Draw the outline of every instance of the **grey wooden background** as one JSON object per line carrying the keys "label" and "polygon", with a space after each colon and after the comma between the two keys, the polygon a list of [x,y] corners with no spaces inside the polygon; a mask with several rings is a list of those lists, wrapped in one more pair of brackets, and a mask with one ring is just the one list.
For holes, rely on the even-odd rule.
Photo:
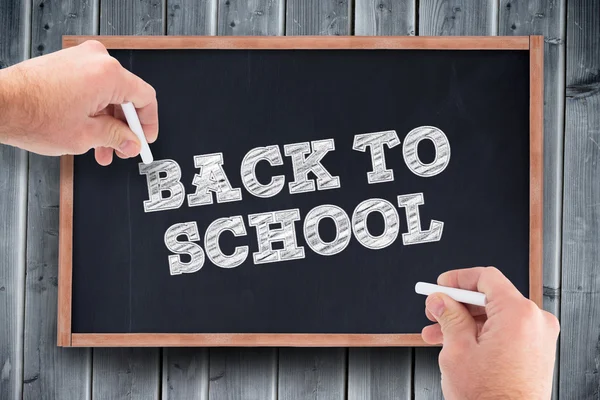
{"label": "grey wooden background", "polygon": [[[555,399],[600,399],[600,119],[600,0],[165,0],[0,0],[0,68],[60,49],[63,34],[150,35],[545,35],[545,92],[544,307],[561,317],[562,330],[555,386]],[[368,400],[441,398],[436,349],[96,349],[64,349],[56,347],[57,258],[59,159],[39,156],[0,145],[0,399],[253,399],[262,400],[332,399]]]}

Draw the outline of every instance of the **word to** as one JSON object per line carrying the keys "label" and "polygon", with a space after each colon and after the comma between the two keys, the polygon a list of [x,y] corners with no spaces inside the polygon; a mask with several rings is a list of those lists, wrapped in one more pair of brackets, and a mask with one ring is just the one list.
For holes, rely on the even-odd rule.
{"label": "word to", "polygon": [[[400,218],[395,206],[385,199],[370,198],[358,204],[350,217],[341,207],[329,204],[320,205],[307,212],[303,226],[304,239],[311,250],[322,256],[331,256],[344,250],[349,244],[352,234],[360,244],[369,249],[381,249],[390,245],[396,240],[400,230]],[[149,199],[142,202],[146,213],[177,209],[187,200],[188,207],[206,206],[211,204],[242,201],[242,189],[232,187],[223,167],[224,158],[222,153],[194,155],[194,164],[199,170],[191,182],[196,188],[195,192],[186,195],[184,186],[181,182],[181,170],[177,162],[167,159],[139,165],[139,174],[146,175]],[[220,235],[227,230],[236,237],[248,235],[243,217],[237,215],[217,219],[207,227],[204,237],[204,250],[197,242],[201,241],[196,221],[173,224],[164,234],[165,245],[172,254],[167,257],[171,275],[196,272],[203,267],[207,256],[214,265],[223,268],[234,268],[245,262],[249,255],[249,246],[239,246],[230,254],[225,254],[219,246]],[[259,249],[251,255],[255,264],[304,259],[306,250],[297,243],[295,222],[300,220],[300,211],[296,208],[248,215],[248,225],[255,228]],[[292,162],[294,180],[286,186],[290,194],[295,194],[342,188],[340,178],[331,174],[321,163],[326,154],[336,149],[333,138],[283,145],[283,152]],[[403,158],[408,169],[417,176],[427,178],[440,174],[450,162],[450,145],[445,133],[436,127],[422,126],[411,130],[405,138],[402,149]],[[255,172],[258,162],[266,162],[272,166],[284,165],[279,145],[252,148],[242,160],[240,168],[241,180],[246,191],[257,198],[270,198],[280,193],[285,188],[285,175],[273,176],[268,184],[260,183]],[[366,175],[369,185],[394,181],[394,172],[386,167],[384,147],[393,148],[401,143],[394,130],[355,135],[352,149],[359,152],[370,152],[372,168]],[[403,245],[411,245],[433,242],[441,240],[444,223],[431,219],[429,230],[422,230],[418,206],[424,205],[424,193],[397,195],[397,207],[405,209],[408,231],[402,234]],[[417,153],[420,141],[428,139],[434,144],[436,158],[430,163],[421,162]],[[378,213],[384,218],[384,232],[378,235],[371,234],[367,226],[367,218],[372,213]],[[334,221],[336,237],[330,241],[324,241],[319,234],[319,222],[326,218]],[[190,261],[182,261],[182,254],[189,255]],[[273,249],[273,243],[280,243],[281,248]],[[317,179],[309,178],[311,172]],[[187,240],[179,240],[182,235]]]}

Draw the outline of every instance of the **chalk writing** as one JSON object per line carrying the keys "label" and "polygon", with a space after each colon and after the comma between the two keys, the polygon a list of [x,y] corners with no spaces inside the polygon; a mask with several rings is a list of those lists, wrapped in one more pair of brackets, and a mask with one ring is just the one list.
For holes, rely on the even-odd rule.
{"label": "chalk writing", "polygon": [[[396,206],[388,200],[379,198],[366,199],[356,206],[351,215],[338,206],[330,204],[318,205],[306,214],[302,232],[306,243],[313,252],[322,256],[331,256],[341,252],[350,244],[352,236],[364,247],[373,250],[383,249],[393,244],[401,231],[401,219],[398,209],[403,209],[406,217],[406,231],[401,233],[403,246],[441,241],[444,225],[443,221],[431,220],[426,231],[421,225],[420,206],[425,206],[424,193],[397,194]],[[170,275],[198,272],[203,267],[206,257],[216,266],[222,268],[234,268],[244,264],[250,253],[249,246],[237,246],[231,254],[225,254],[219,244],[220,235],[227,230],[236,237],[248,236],[244,216],[234,215],[214,220],[205,231],[204,250],[197,242],[202,241],[195,221],[173,224],[164,234],[164,243],[171,254],[168,258]],[[258,250],[251,254],[254,265],[305,259],[305,248],[297,243],[296,225],[302,218],[299,208],[280,210],[269,210],[247,216],[248,226],[255,228]],[[288,190],[291,195],[342,188],[340,177],[326,169],[321,162],[327,154],[336,150],[334,138],[283,145],[283,154],[291,160],[294,180],[288,183]],[[403,158],[408,169],[418,177],[429,178],[442,173],[450,161],[450,144],[444,132],[433,126],[421,126],[408,132],[402,147]],[[233,188],[223,167],[225,161],[223,152],[193,156],[194,165],[198,170],[191,181],[196,191],[187,195],[187,205],[191,207],[208,206],[215,203],[243,201],[242,188]],[[148,165],[139,164],[140,175],[146,175],[149,199],[142,202],[145,213],[177,209],[183,205],[186,197],[179,164],[173,160],[157,160]],[[255,175],[258,162],[265,162],[272,166],[284,165],[284,161],[279,145],[272,145],[250,149],[243,158],[239,171],[244,188],[252,197],[268,198],[278,195],[285,187],[285,175],[273,176],[268,184],[260,183]],[[390,130],[355,135],[352,150],[370,154],[372,171],[365,171],[368,184],[383,184],[394,181],[394,171],[386,166],[385,148],[392,149],[401,143],[396,131]],[[432,141],[436,155],[431,163],[425,163],[419,158],[418,147],[422,140]],[[319,224],[324,219],[331,219],[335,228],[335,239],[324,241],[319,232]],[[384,231],[377,235],[370,233],[367,221],[372,213],[380,214],[384,223]],[[189,261],[183,262],[181,255],[188,257]],[[275,250],[273,243],[278,243],[279,247]]]}

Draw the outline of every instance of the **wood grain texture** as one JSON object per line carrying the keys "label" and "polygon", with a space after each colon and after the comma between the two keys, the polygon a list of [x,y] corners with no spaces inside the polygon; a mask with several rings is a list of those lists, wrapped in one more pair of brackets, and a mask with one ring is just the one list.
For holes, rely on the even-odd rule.
{"label": "wood grain texture", "polygon": [[355,10],[354,14],[355,28],[355,35],[380,36],[403,35],[415,35],[416,21],[416,0],[356,0]]}
{"label": "wood grain texture", "polygon": [[[510,35],[540,34],[544,36],[544,169],[543,252],[543,308],[560,318],[560,302],[562,235],[562,217],[564,129],[565,109],[565,46],[566,0],[554,0],[550,1],[538,0],[523,1],[501,0],[499,11],[499,35]],[[558,398],[558,391],[560,359],[557,355],[554,379],[553,398]]]}
{"label": "wood grain texture", "polygon": [[[27,179],[27,153],[18,149],[0,144],[0,222],[0,296],[0,399],[19,400],[22,394],[23,366],[23,327],[25,266]],[[24,0],[0,0],[0,69],[13,65],[28,57],[29,52],[30,10],[29,2]]]}
{"label": "wood grain texture", "polygon": [[342,348],[312,349],[295,348],[295,349],[283,348],[279,351],[278,400],[342,400],[346,399],[347,355],[347,349]]}
{"label": "wood grain texture", "polygon": [[[76,400],[89,398],[91,386],[91,349],[66,349],[57,347],[57,310],[59,263],[59,158],[30,154],[27,231],[27,260],[24,353],[24,375],[23,394],[26,399],[71,399]],[[32,31],[31,54],[37,56],[60,50],[62,46],[61,40],[62,34],[93,34],[97,32],[97,19],[98,5],[91,1],[63,1],[62,3],[34,1],[32,11]],[[70,343],[70,332],[64,332],[66,327],[70,331],[70,314],[66,309],[69,304],[59,304],[63,318],[58,319],[58,330],[64,333],[58,336],[58,342],[66,345]],[[65,276],[61,275],[62,283],[69,283]]]}
{"label": "wood grain texture", "polygon": [[562,197],[563,171],[563,140],[565,89],[564,75],[565,71],[565,44],[566,0],[535,0],[525,1],[501,0],[499,10],[499,35],[544,35],[544,221],[544,253],[543,257],[544,273],[544,308],[558,316],[560,301],[561,259]]}
{"label": "wood grain texture", "polygon": [[304,35],[350,35],[352,32],[352,22],[351,15],[352,13],[351,0],[287,0],[285,32],[287,36]]}
{"label": "wood grain texture", "polygon": [[567,4],[566,93],[566,104],[564,164],[563,251],[561,314],[562,318],[559,395],[564,399],[596,399],[600,390],[600,376],[598,372],[600,359],[600,235],[600,37],[600,2],[593,0],[569,0]]}
{"label": "wood grain texture", "polygon": [[[562,241],[563,154],[565,107],[565,74],[566,0],[533,0],[525,1],[501,0],[499,10],[499,35],[522,35],[539,34],[544,36],[544,217],[543,224],[544,228],[543,277],[543,305],[546,310],[560,317],[561,266]],[[554,398],[558,398],[559,357],[557,358],[554,381]]]}
{"label": "wood grain texture", "polygon": [[239,399],[252,400],[263,400],[276,399],[277,393],[277,352],[272,349],[257,348],[253,349],[232,349],[212,349],[210,355],[210,375],[209,398],[213,400],[235,400]]}
{"label": "wood grain texture", "polygon": [[218,8],[217,31],[218,35],[237,36],[264,36],[283,35],[284,31],[283,16],[285,5],[284,0],[218,0]]}
{"label": "wood grain texture", "polygon": [[[368,348],[358,349],[350,348],[348,359],[348,400],[385,400],[410,399],[412,390],[413,350],[396,348],[380,349]],[[356,0],[355,11],[355,35],[415,35],[416,23],[416,0]]]}
{"label": "wood grain texture", "polygon": [[98,21],[97,23],[99,8],[96,0],[64,0],[60,2],[52,2],[41,0],[34,0],[32,10],[32,25],[31,29],[32,35],[31,52],[32,57],[39,56],[62,49],[62,35],[82,35],[86,34],[91,35],[97,34],[98,30]]}
{"label": "wood grain texture", "polygon": [[[26,228],[25,224],[27,187],[27,153],[12,147],[0,145],[0,218],[2,222],[0,226],[0,399],[20,399],[22,391],[23,369],[23,329],[25,262],[25,240]],[[8,64],[12,62],[3,54],[2,61]],[[0,6],[0,13],[4,10]]]}
{"label": "wood grain texture", "polygon": [[163,365],[162,400],[208,400],[209,376],[209,362],[207,349],[189,348],[171,348],[163,350]]}
{"label": "wood grain texture", "polygon": [[[33,154],[30,157],[30,169],[47,170],[55,172],[43,177],[50,181],[45,182],[46,188],[39,196],[45,196],[49,201],[58,191],[58,170],[61,169],[61,179],[66,179],[68,184],[60,183],[60,205],[67,201],[69,206],[54,210],[60,213],[60,221],[47,231],[59,230],[58,269],[59,282],[58,287],[58,326],[57,345],[62,346],[69,346],[71,326],[72,230],[72,156],[63,156],[60,169],[58,158],[41,157]],[[31,55],[39,56],[62,49],[62,36],[76,34],[96,34],[98,30],[97,21],[99,6],[96,1],[65,1],[61,3],[51,3],[42,0],[35,2],[32,12],[32,34]],[[28,252],[34,253],[31,257],[36,258],[36,252],[42,253],[39,247],[39,243],[46,243],[39,237],[40,233],[36,231],[38,236],[28,237]],[[30,210],[36,217],[45,220],[50,211],[44,209],[39,212]],[[48,255],[39,256],[50,263],[50,269],[57,268],[55,259],[47,259]],[[46,301],[35,296],[27,301],[35,306],[37,301]],[[35,229],[42,221],[32,220],[27,224]],[[30,196],[29,201],[29,208],[33,207]]]}
{"label": "wood grain texture", "polygon": [[[158,399],[160,395],[159,390],[161,379],[160,349],[93,349],[92,379],[92,399]],[[165,26],[163,15],[165,4],[164,0],[100,0],[100,11],[99,30],[102,35],[134,35],[138,34],[153,35],[160,35],[165,33]]]}
{"label": "wood grain texture", "polygon": [[411,399],[412,381],[412,350],[395,348],[375,349],[363,348],[365,349],[350,349],[348,365],[348,400],[392,400]]}
{"label": "wood grain texture", "polygon": [[[418,34],[422,36],[428,35],[432,36],[445,35],[497,35],[497,2],[493,0],[420,0],[419,5],[419,29]],[[414,380],[414,392],[416,400],[424,399],[441,399],[441,377],[438,365],[437,358],[439,353],[439,349],[415,349]]]}
{"label": "wood grain texture", "polygon": [[480,36],[462,37],[401,37],[397,36],[385,37],[356,37],[352,36],[336,37],[327,36],[267,37],[205,37],[165,36],[65,36],[62,43],[66,47],[71,47],[90,39],[100,40],[108,49],[255,49],[417,49],[440,50],[489,50],[504,49],[529,50],[529,37],[484,37]]}
{"label": "wood grain texture", "polygon": [[217,29],[217,0],[169,0],[167,6],[167,35],[216,35]]}
{"label": "wood grain texture", "polygon": [[157,377],[155,365],[159,363],[159,351],[147,351],[150,349],[121,348],[117,349],[94,349],[93,358],[93,370],[92,399],[117,399],[138,400],[159,399],[159,381]]}
{"label": "wood grain texture", "polygon": [[415,349],[414,372],[413,384],[414,390],[414,400],[432,400],[443,399],[441,387],[441,376],[438,364],[439,348],[430,348],[428,349]]}
{"label": "wood grain texture", "polygon": [[27,263],[24,349],[24,373],[23,396],[28,399],[71,399],[76,400],[89,398],[91,383],[91,351],[87,349],[70,349],[58,347],[56,343],[57,324],[58,243],[59,212],[58,199],[58,159],[31,154],[29,169],[28,227],[27,234]]}
{"label": "wood grain texture", "polygon": [[164,9],[166,0],[100,0],[100,34],[105,35],[151,35],[164,34],[165,30],[165,21],[163,17]]}
{"label": "wood grain texture", "polygon": [[419,30],[418,34],[422,36],[493,35],[497,34],[497,0],[421,0],[419,3]]}

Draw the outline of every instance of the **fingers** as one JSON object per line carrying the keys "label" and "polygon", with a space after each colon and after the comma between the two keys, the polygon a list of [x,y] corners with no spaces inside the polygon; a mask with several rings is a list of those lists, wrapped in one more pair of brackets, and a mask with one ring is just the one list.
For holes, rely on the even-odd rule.
{"label": "fingers", "polygon": [[95,149],[95,158],[99,165],[106,166],[110,164],[112,164],[111,163],[113,159],[113,149],[111,148],[103,147],[99,147]]}
{"label": "fingers", "polygon": [[[471,315],[475,318],[482,316],[486,316],[486,312],[485,307],[477,306],[469,304],[463,304],[467,309]],[[427,318],[432,322],[436,322],[436,320],[430,312],[426,309],[425,308],[425,313]]]}
{"label": "fingers", "polygon": [[[100,102],[104,108],[107,104],[120,104],[124,102],[132,102],[136,108],[146,139],[150,143],[156,141],[158,133],[158,109],[156,93],[153,87],[131,72],[121,66],[117,59],[109,56],[104,46],[100,43],[94,40],[85,42],[78,47],[91,53],[102,53],[100,61],[96,64],[102,66],[96,70],[99,75],[95,78],[105,83],[102,87],[109,88],[102,93]],[[121,107],[116,106],[112,109],[113,116],[119,119],[124,119]],[[106,108],[107,113],[111,112],[110,106]],[[90,107],[95,113],[94,107]],[[123,151],[126,156],[130,155]]]}
{"label": "fingers", "polygon": [[122,92],[120,98],[133,103],[136,109],[146,138],[149,143],[156,141],[158,134],[158,105],[154,88],[128,70],[122,69],[122,80],[120,83]]}
{"label": "fingers", "polygon": [[89,51],[100,53],[107,54],[108,52],[105,46],[100,42],[96,40],[88,40],[77,46],[78,47],[80,47]]}
{"label": "fingers", "polygon": [[[443,343],[443,334],[439,322],[431,325],[424,327],[421,334],[424,341],[429,344],[434,345],[438,345]],[[477,329],[477,338],[480,334],[487,319],[484,315],[475,317],[474,317],[474,318]]]}
{"label": "fingers", "polygon": [[436,320],[434,316],[426,309],[428,308],[425,308],[425,312],[426,316],[428,319],[429,320],[433,322],[436,322]]}
{"label": "fingers", "polygon": [[427,343],[433,345],[437,345],[443,343],[443,336],[440,324],[435,324],[424,327],[421,333],[422,339]]}
{"label": "fingers", "polygon": [[543,311],[543,317],[545,321],[548,330],[551,334],[552,340],[556,341],[560,332],[560,324],[557,318],[552,314],[545,311]]}
{"label": "fingers", "polygon": [[129,128],[125,122],[108,115],[99,115],[92,118],[91,140],[90,147],[107,147],[118,151],[128,157],[134,157],[138,155],[140,151],[140,144],[135,134]]}
{"label": "fingers", "polygon": [[511,298],[516,298],[523,299],[522,295],[510,281],[497,269],[493,267],[474,267],[476,268],[461,269],[449,271],[442,274],[438,277],[438,285],[447,286],[482,292],[486,295],[488,303],[499,300]]}
{"label": "fingers", "polygon": [[459,343],[463,345],[475,344],[477,340],[477,326],[474,319],[465,306],[455,301],[446,295],[439,293],[435,293],[427,297],[426,304],[426,308],[439,324],[444,338],[444,346],[455,343]]}
{"label": "fingers", "polygon": [[[108,114],[113,116],[118,119],[124,122],[126,122],[126,118],[123,111],[122,107],[118,105],[108,105],[107,108],[109,110]],[[125,159],[130,158],[118,150],[115,150],[115,154],[121,159]]]}
{"label": "fingers", "polygon": [[153,143],[157,140],[159,127],[158,118],[158,107],[156,97],[153,102],[146,106],[141,108],[136,108],[144,134],[148,143]]}
{"label": "fingers", "polygon": [[116,155],[120,158],[123,159],[125,159],[130,158],[128,157],[124,154],[117,150],[115,150]]}
{"label": "fingers", "polygon": [[466,290],[477,291],[478,289],[477,285],[482,272],[486,268],[482,267],[473,267],[475,268],[458,269],[445,272],[438,277],[437,282],[439,285],[464,289]]}
{"label": "fingers", "polygon": [[[113,151],[119,158],[124,159],[135,156],[139,153],[139,149],[135,149],[126,154],[125,149],[130,145],[126,143],[132,140],[138,143],[137,137],[134,138],[126,131],[130,129],[126,124],[126,120],[121,106],[109,104],[105,109],[99,111],[94,118],[94,124],[96,127],[96,132],[94,136],[94,143],[111,143],[111,146],[100,146],[95,149],[95,157],[97,162],[103,166],[109,165],[113,159]],[[119,143],[124,141],[127,142],[118,146],[114,143]],[[111,121],[110,117],[115,119]],[[126,129],[125,133],[122,129]]]}

